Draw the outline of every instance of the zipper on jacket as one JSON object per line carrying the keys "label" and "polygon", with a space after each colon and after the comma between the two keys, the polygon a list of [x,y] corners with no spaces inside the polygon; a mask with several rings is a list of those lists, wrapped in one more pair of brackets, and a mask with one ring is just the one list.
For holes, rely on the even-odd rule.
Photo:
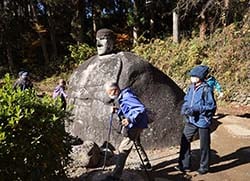
{"label": "zipper on jacket", "polygon": [[[190,106],[192,107],[194,98],[194,95],[196,90],[194,88],[193,94],[192,92],[192,97]],[[189,122],[191,122],[191,116],[189,116]]]}

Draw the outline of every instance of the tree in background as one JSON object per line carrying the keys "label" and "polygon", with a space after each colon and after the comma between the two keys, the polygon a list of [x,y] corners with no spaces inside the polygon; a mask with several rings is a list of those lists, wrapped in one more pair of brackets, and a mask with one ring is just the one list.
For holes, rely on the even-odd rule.
{"label": "tree in background", "polygon": [[[173,22],[172,13],[177,12],[179,24],[179,31],[180,37],[188,37],[199,35],[203,39],[217,30],[226,26],[231,23],[241,21],[249,5],[247,0],[177,0],[173,1],[167,0],[132,0],[128,1],[120,0],[110,0],[108,1],[98,0],[3,0],[0,3],[1,20],[0,27],[0,47],[1,67],[0,72],[10,72],[15,73],[21,68],[27,68],[34,73],[34,67],[39,66],[37,70],[40,76],[45,72],[58,72],[53,69],[60,66],[55,65],[68,63],[69,60],[64,57],[70,54],[67,46],[77,44],[87,44],[91,46],[95,45],[95,34],[98,29],[103,28],[109,28],[120,34],[126,35],[130,41],[130,45],[134,45],[137,43],[149,43],[151,39],[158,38],[163,39],[172,35],[173,27]],[[50,67],[53,70],[49,71]],[[42,73],[39,72],[42,68]]]}
{"label": "tree in background", "polygon": [[214,33],[216,29],[227,25],[234,22],[241,21],[245,14],[247,10],[249,5],[247,0],[237,1],[239,0],[177,0],[177,5],[180,17],[182,31],[186,31],[190,36],[192,32],[198,29],[199,35],[203,41],[207,35]]}

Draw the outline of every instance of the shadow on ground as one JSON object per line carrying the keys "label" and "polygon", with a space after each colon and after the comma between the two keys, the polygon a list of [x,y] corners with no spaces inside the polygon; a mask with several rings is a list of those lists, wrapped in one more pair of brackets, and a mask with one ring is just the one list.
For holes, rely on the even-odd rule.
{"label": "shadow on ground", "polygon": [[[166,161],[161,162],[157,164],[153,165],[153,170],[149,173],[149,177],[145,171],[141,171],[130,169],[124,169],[125,174],[124,181],[130,180],[143,181],[151,180],[164,181],[174,181],[178,180],[185,181],[192,181],[192,175],[184,173],[179,172],[174,169],[178,162],[178,158],[168,160],[166,155]],[[210,173],[215,173],[230,169],[242,165],[250,163],[250,156],[249,158],[250,150],[250,146],[240,148],[234,152],[224,156],[219,156],[216,150],[211,150],[211,156]],[[104,171],[100,168],[90,171],[83,175],[78,178],[74,179],[74,181],[99,181],[106,176],[112,172],[112,169]],[[195,148],[192,152],[192,164],[191,171],[195,171],[199,168],[200,154],[200,150]],[[215,131],[222,123],[218,120],[226,116],[225,114],[216,114],[215,118],[211,127],[211,132]],[[157,159],[164,160],[164,156],[159,158],[154,158]],[[98,177],[96,180],[92,178]]]}
{"label": "shadow on ground", "polygon": [[[250,156],[249,158],[250,151],[250,147],[243,147],[227,155],[221,157],[218,155],[216,150],[211,150],[211,156],[210,173],[214,173],[222,171],[236,167],[241,165],[250,163]],[[194,150],[192,150],[192,159],[193,163],[192,168],[195,170],[199,168],[200,150],[198,149]]]}
{"label": "shadow on ground", "polygon": [[250,163],[250,156],[249,158],[250,152],[250,147],[243,147],[227,155],[220,157],[216,154],[216,151],[213,152],[212,157],[212,161],[210,171],[212,173],[214,173],[222,171],[236,167],[241,165]]}
{"label": "shadow on ground", "polygon": [[236,115],[243,118],[250,118],[250,113],[246,113],[241,115]]}

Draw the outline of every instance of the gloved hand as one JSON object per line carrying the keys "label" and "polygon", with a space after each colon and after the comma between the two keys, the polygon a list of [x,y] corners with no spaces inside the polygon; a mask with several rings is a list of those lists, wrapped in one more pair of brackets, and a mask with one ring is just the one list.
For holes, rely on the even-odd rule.
{"label": "gloved hand", "polygon": [[184,106],[183,108],[182,106],[181,114],[183,115],[190,116],[194,116],[195,114],[199,114],[200,112],[200,108],[197,106],[190,107],[186,106]]}
{"label": "gloved hand", "polygon": [[200,107],[198,106],[192,106],[191,109],[193,112],[194,113],[199,113],[200,111]]}
{"label": "gloved hand", "polygon": [[184,110],[184,115],[191,116],[193,115],[193,111],[192,108],[189,107]]}
{"label": "gloved hand", "polygon": [[223,98],[223,94],[224,96],[223,92],[220,92],[218,97],[219,99]]}
{"label": "gloved hand", "polygon": [[110,113],[116,113],[118,109],[118,107],[114,106],[112,106],[110,110]]}
{"label": "gloved hand", "polygon": [[126,118],[121,120],[123,121],[121,122],[123,126],[127,127],[129,125],[130,121]]}
{"label": "gloved hand", "polygon": [[187,116],[192,116],[192,110],[190,109],[191,108],[186,105],[183,105],[181,110],[181,114]]}

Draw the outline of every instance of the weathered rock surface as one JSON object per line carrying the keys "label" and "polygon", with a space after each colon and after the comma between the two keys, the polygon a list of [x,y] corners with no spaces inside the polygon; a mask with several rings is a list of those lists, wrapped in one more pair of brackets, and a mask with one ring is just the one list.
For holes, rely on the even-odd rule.
{"label": "weathered rock surface", "polygon": [[[146,148],[156,148],[169,146],[179,144],[182,126],[182,118],[180,115],[180,108],[184,94],[182,90],[166,75],[141,58],[130,52],[120,52],[120,53],[102,56],[101,59],[97,56],[92,57],[81,65],[79,67],[71,76],[69,84],[69,104],[74,104],[73,115],[74,115],[73,122],[70,126],[69,129],[72,134],[79,137],[83,140],[92,140],[101,145],[107,138],[109,123],[110,105],[106,104],[109,100],[104,91],[104,84],[108,81],[113,80],[117,80],[121,88],[131,87],[148,109],[150,119],[154,122],[149,125],[149,128],[144,131],[142,141]],[[118,121],[113,119],[113,125],[111,137],[111,143],[117,146],[122,137],[117,134],[115,129],[118,125]]]}
{"label": "weathered rock surface", "polygon": [[89,168],[93,168],[97,166],[100,161],[101,155],[101,151],[97,144],[95,142],[91,141],[84,141],[83,144],[75,146],[73,146],[71,157],[74,161],[73,163],[74,167],[79,168],[85,167]]}

